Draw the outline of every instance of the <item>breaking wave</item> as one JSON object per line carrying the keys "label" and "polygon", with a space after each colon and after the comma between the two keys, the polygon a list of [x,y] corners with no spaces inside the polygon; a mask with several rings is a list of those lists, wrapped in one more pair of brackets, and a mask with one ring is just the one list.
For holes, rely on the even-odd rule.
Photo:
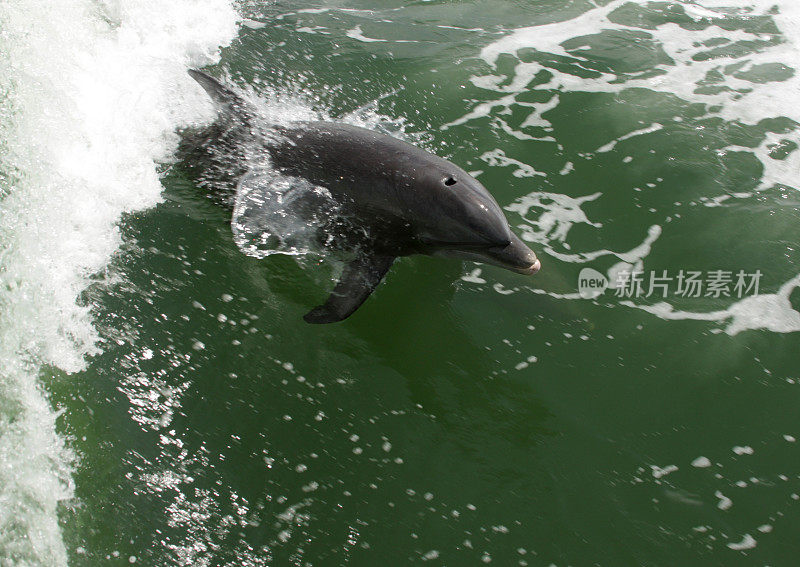
{"label": "breaking wave", "polygon": [[48,3],[8,0],[0,4],[0,284],[0,565],[67,565],[57,514],[59,504],[73,495],[71,452],[56,431],[56,416],[41,382],[42,368],[49,367],[68,373],[83,369],[86,357],[98,352],[98,334],[92,323],[91,307],[81,301],[82,292],[99,279],[121,242],[117,225],[122,215],[150,207],[160,200],[159,164],[169,161],[177,142],[176,127],[212,118],[212,109],[185,70],[217,61],[219,50],[236,36],[238,15],[227,0],[119,1],[66,0]]}

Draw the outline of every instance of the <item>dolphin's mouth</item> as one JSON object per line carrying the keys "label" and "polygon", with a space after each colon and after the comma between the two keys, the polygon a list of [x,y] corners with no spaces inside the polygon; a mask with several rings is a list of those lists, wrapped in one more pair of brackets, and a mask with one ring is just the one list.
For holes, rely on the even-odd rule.
{"label": "dolphin's mouth", "polygon": [[471,260],[476,262],[492,264],[516,273],[527,275],[536,274],[541,268],[541,263],[534,252],[516,236],[512,233],[506,244],[486,248],[478,245],[460,245],[451,243],[446,245],[440,245],[432,251],[426,253]]}
{"label": "dolphin's mouth", "polygon": [[541,263],[539,259],[536,259],[530,266],[521,268],[513,268],[513,271],[525,275],[532,275],[537,273],[541,268]]}
{"label": "dolphin's mouth", "polygon": [[506,246],[490,248],[486,256],[485,260],[500,266],[514,272],[526,275],[532,275],[538,272],[541,268],[541,263],[533,251],[514,234],[512,233],[510,242]]}

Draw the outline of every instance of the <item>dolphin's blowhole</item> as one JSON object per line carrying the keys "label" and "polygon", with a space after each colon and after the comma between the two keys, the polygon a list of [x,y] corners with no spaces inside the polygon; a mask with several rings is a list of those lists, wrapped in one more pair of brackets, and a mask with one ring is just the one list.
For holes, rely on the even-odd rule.
{"label": "dolphin's blowhole", "polygon": [[458,182],[457,181],[454,177],[450,176],[444,180],[444,184],[447,186],[451,186],[456,184]]}

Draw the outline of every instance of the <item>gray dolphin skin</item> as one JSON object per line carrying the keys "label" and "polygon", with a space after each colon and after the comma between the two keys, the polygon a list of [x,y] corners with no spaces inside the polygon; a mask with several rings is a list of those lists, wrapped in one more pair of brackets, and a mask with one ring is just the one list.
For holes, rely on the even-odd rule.
{"label": "gray dolphin skin", "polygon": [[359,308],[382,280],[397,257],[418,254],[449,256],[496,265],[521,274],[534,274],[542,267],[536,256],[510,229],[506,218],[496,201],[480,183],[458,166],[394,137],[348,124],[317,121],[291,123],[287,125],[265,124],[253,105],[209,75],[193,69],[190,74],[214,100],[219,114],[217,122],[204,131],[184,138],[179,156],[192,164],[205,162],[204,181],[206,186],[213,187],[218,201],[232,208],[237,179],[267,159],[272,168],[285,175],[301,178],[326,189],[338,204],[339,221],[329,223],[327,241],[336,241],[337,247],[354,254],[326,302],[303,316],[308,323],[329,323],[344,320]]}

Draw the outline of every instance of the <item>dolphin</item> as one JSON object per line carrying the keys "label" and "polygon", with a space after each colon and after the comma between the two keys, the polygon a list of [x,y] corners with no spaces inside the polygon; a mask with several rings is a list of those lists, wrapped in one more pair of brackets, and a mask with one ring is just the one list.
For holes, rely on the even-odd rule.
{"label": "dolphin", "polygon": [[511,230],[499,205],[482,184],[461,168],[448,161],[394,137],[349,124],[321,121],[307,121],[284,124],[267,123],[254,105],[206,73],[191,69],[189,73],[215,102],[219,119],[204,131],[185,136],[179,156],[192,167],[204,162],[202,183],[212,188],[212,198],[232,208],[237,184],[247,172],[268,162],[272,169],[288,176],[300,178],[325,189],[337,205],[337,221],[328,223],[323,240],[353,255],[326,301],[303,316],[308,323],[329,323],[342,321],[356,311],[373,292],[398,257],[419,254],[454,257],[495,265],[522,274],[535,274],[542,266],[534,253]]}

